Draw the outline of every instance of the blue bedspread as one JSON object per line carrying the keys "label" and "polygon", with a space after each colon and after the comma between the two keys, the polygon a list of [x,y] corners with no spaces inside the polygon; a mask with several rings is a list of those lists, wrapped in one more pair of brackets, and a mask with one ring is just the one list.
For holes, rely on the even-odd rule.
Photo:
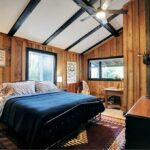
{"label": "blue bedspread", "polygon": [[49,120],[53,118],[67,110],[79,104],[94,101],[96,101],[96,97],[88,95],[85,95],[72,93],[61,91],[57,91],[48,93],[40,94],[36,94],[27,96],[23,96],[11,98],[6,102],[3,113],[1,119],[2,121],[6,123],[22,136],[26,142],[32,141],[35,137],[45,121]]}

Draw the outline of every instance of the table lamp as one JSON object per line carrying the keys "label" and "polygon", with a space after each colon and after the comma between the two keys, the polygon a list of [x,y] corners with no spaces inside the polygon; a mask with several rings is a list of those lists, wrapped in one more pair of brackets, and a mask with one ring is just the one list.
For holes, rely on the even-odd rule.
{"label": "table lamp", "polygon": [[[57,76],[57,83],[62,83],[62,76]],[[59,87],[60,89],[60,86]]]}

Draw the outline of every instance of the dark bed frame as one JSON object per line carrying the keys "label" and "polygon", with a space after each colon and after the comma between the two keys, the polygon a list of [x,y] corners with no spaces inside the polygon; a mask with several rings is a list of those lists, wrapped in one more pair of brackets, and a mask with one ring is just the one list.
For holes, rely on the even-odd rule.
{"label": "dark bed frame", "polygon": [[105,108],[104,108],[103,104],[99,101],[94,101],[96,102],[92,102],[84,103],[80,104],[68,110],[54,118],[46,122],[45,123],[42,128],[39,132],[37,138],[29,144],[29,148],[42,148],[51,147],[63,139],[67,137],[72,133],[84,125],[91,119],[100,113],[104,111]]}

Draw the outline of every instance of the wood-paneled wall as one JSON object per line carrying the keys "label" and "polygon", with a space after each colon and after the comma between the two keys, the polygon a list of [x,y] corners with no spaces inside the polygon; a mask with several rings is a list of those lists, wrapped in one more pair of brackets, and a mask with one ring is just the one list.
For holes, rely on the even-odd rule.
{"label": "wood-paneled wall", "polygon": [[129,10],[128,11],[128,15],[124,15],[123,21],[124,20],[123,26],[124,30],[124,34],[123,38],[124,40],[123,42],[125,69],[124,92],[124,98],[125,100],[123,105],[125,110],[128,110],[141,96],[145,96],[146,94],[146,65],[144,65],[142,61],[143,61],[142,55],[140,56],[137,54],[143,54],[146,50],[146,33],[145,6],[145,0],[132,0],[132,1],[125,5],[124,8]]}
{"label": "wood-paneled wall", "polygon": [[115,37],[110,40],[106,42],[102,45],[98,46],[83,56],[83,63],[82,61],[83,69],[83,79],[87,81],[87,61],[89,58],[93,58],[106,57],[124,55],[125,73],[124,83],[119,82],[97,81],[88,81],[88,83],[90,87],[91,93],[100,94],[102,89],[108,87],[115,87],[119,85],[120,85],[125,88],[124,89],[124,96],[123,107],[124,111],[126,111],[130,109],[133,105],[141,96],[145,96],[146,94],[147,81],[146,74],[147,68],[146,70],[146,65],[143,64],[143,59],[142,55],[147,51],[146,48],[146,24],[145,13],[146,15],[145,8],[145,1],[147,0],[131,0],[131,1],[123,7],[128,10],[128,14],[123,17],[124,22],[123,25],[123,34],[120,36],[116,38]]}
{"label": "wood-paneled wall", "polygon": [[90,52],[84,54],[83,57],[82,65],[83,65],[82,73],[83,75],[83,79],[87,81],[90,89],[90,92],[95,95],[103,94],[103,91],[101,91],[105,88],[112,87],[123,87],[123,82],[121,81],[90,81],[90,80],[88,81],[88,63],[88,59],[93,58],[111,57],[112,56],[122,56],[123,54],[123,33],[121,33],[119,37],[114,37],[110,39],[104,43],[91,50]]}
{"label": "wood-paneled wall", "polygon": [[[150,54],[150,0],[146,0],[146,4],[145,2],[146,8],[145,7],[146,13],[146,18],[145,16],[146,20],[146,53]],[[150,65],[147,65],[147,95],[150,95]]]}
{"label": "wood-paneled wall", "polygon": [[42,44],[24,39],[16,37],[9,37],[6,35],[2,33],[0,33],[0,49],[2,49],[6,51],[6,66],[4,67],[0,67],[0,83],[5,82],[16,81],[25,80],[25,73],[26,51],[26,47],[38,49],[45,51],[49,51],[52,52],[57,53],[57,75],[63,77],[63,82],[58,85],[59,87],[68,88],[69,90],[70,91],[75,92],[77,89],[77,84],[67,84],[67,61],[73,61],[77,63],[77,83],[81,78],[81,57],[79,54],[71,52],[67,52],[61,49],[55,47],[49,46],[43,46]]}

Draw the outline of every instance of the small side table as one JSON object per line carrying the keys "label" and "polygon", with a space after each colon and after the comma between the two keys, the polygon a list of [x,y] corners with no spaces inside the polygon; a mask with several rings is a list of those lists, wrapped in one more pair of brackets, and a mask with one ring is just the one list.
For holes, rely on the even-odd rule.
{"label": "small side table", "polygon": [[121,109],[122,109],[123,95],[123,89],[107,88],[104,89],[105,102],[105,106],[107,109],[108,105],[108,96],[119,96],[121,100]]}
{"label": "small side table", "polygon": [[67,88],[60,88],[60,90],[65,91],[67,91]]}

